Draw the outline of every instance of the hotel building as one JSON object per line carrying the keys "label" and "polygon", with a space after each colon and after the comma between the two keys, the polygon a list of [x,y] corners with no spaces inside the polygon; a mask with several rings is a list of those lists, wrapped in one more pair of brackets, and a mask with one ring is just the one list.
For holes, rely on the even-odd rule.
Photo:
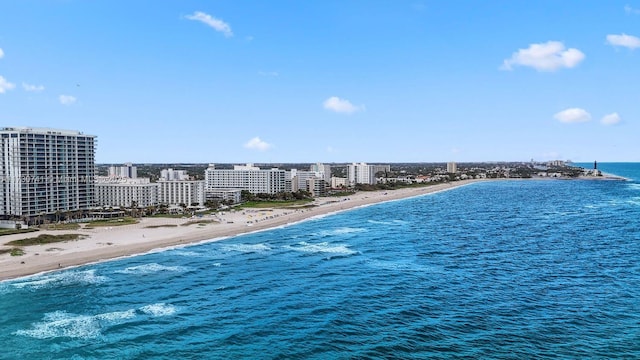
{"label": "hotel building", "polygon": [[95,205],[95,154],[96,136],[88,135],[75,131],[41,128],[17,127],[0,127],[0,216],[5,218],[30,217],[70,211],[78,211],[87,210]]}
{"label": "hotel building", "polygon": [[196,205],[203,206],[205,201],[205,181],[186,180],[188,177],[185,171],[181,170],[166,169],[161,171],[161,177],[157,184],[158,186],[158,201],[160,204],[175,205],[186,204],[187,206]]}
{"label": "hotel building", "polygon": [[261,169],[250,164],[240,166],[236,165],[233,169],[216,169],[214,164],[210,164],[205,171],[205,190],[210,191],[222,189],[230,189],[245,190],[255,194],[261,193],[274,194],[286,191],[286,171],[275,168],[265,170]]}
{"label": "hotel building", "polygon": [[157,205],[158,195],[158,185],[155,183],[151,183],[149,178],[117,178],[100,176],[102,177],[96,177],[95,185],[97,205],[101,206],[122,207],[132,207],[143,208]]}

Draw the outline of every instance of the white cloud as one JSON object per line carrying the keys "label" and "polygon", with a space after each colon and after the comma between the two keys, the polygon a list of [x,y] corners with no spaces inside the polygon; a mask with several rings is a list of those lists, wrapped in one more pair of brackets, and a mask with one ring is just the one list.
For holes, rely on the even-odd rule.
{"label": "white cloud", "polygon": [[341,99],[338,97],[332,96],[323,102],[323,106],[325,109],[340,113],[345,113],[350,114],[355,112],[364,110],[364,106],[356,106],[352,104],[352,103],[345,99]]}
{"label": "white cloud", "polygon": [[272,145],[262,140],[258,137],[254,137],[244,144],[244,147],[248,149],[256,150],[261,151],[266,151],[272,147]]}
{"label": "white cloud", "polygon": [[74,96],[68,95],[60,95],[59,98],[60,103],[63,105],[70,105],[74,104],[77,100]]}
{"label": "white cloud", "polygon": [[633,50],[634,49],[640,47],[640,38],[630,35],[624,34],[616,35],[611,34],[606,36],[607,43],[613,46],[619,46],[626,47]]}
{"label": "white cloud", "polygon": [[512,70],[513,66],[528,66],[534,68],[539,71],[554,71],[563,68],[572,68],[578,65],[585,57],[584,53],[575,48],[565,49],[564,43],[557,41],[550,41],[545,43],[531,44],[527,49],[520,49],[516,52],[512,54],[511,58],[505,59],[500,69],[505,70]]}
{"label": "white cloud", "polygon": [[615,125],[621,122],[621,118],[617,112],[613,112],[615,113],[608,114],[603,117],[600,121],[603,125]]}
{"label": "white cloud", "polygon": [[233,34],[230,25],[223,21],[215,18],[210,15],[200,11],[196,11],[193,15],[187,15],[186,18],[192,20],[199,21],[211,27],[217,31],[223,33],[227,37],[233,36]]}
{"label": "white cloud", "polygon": [[0,58],[3,58],[4,57],[4,53],[1,47],[0,50]]}
{"label": "white cloud", "polygon": [[8,82],[4,77],[0,76],[0,94],[4,93],[8,90],[13,90],[11,89],[15,88],[15,84]]}
{"label": "white cloud", "polygon": [[42,85],[36,85],[28,84],[23,82],[22,85],[22,86],[25,91],[32,92],[40,92],[44,90],[44,86]]}
{"label": "white cloud", "polygon": [[637,9],[633,8],[629,5],[625,5],[624,9],[627,14],[640,14],[640,9]]}
{"label": "white cloud", "polygon": [[586,122],[590,120],[591,116],[586,110],[579,108],[569,108],[554,114],[554,118],[559,121],[565,123],[575,123]]}

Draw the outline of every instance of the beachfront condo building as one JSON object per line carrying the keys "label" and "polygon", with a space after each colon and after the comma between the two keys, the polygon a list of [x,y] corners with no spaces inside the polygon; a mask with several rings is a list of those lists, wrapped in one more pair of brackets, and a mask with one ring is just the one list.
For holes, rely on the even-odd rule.
{"label": "beachfront condo building", "polygon": [[353,163],[347,166],[347,177],[349,186],[353,186],[356,184],[368,184],[372,185],[377,183],[376,174],[380,172],[390,172],[390,165],[371,165],[364,163]]}
{"label": "beachfront condo building", "polygon": [[308,180],[314,180],[318,179],[323,181],[321,182],[325,182],[323,172],[309,171],[304,171],[293,169],[287,172],[287,179],[291,179],[291,184],[287,191],[296,192],[300,190],[311,191],[308,187]]}
{"label": "beachfront condo building", "polygon": [[110,166],[108,170],[108,175],[111,177],[134,178],[137,178],[137,167],[130,163],[126,163],[122,166]]}
{"label": "beachfront condo building", "polygon": [[95,181],[96,199],[97,206],[108,207],[126,207],[143,208],[157,205],[158,195],[158,187],[157,183],[151,183],[149,178],[115,178],[106,176],[98,176]]}
{"label": "beachfront condo building", "polygon": [[277,168],[267,169],[261,169],[250,164],[244,165],[237,165],[232,169],[216,169],[214,164],[210,164],[205,171],[205,191],[211,191],[221,189],[232,189],[245,190],[255,194],[261,193],[274,194],[286,191],[286,172]]}
{"label": "beachfront condo building", "polygon": [[161,179],[157,182],[158,188],[158,204],[175,205],[185,204],[187,206],[202,206],[205,202],[205,182],[201,180],[200,181],[192,180],[169,180]]}
{"label": "beachfront condo building", "polygon": [[322,178],[328,183],[332,182],[331,181],[331,166],[326,164],[318,163],[310,165],[310,171],[320,173],[322,174]]}
{"label": "beachfront condo building", "polygon": [[84,134],[76,131],[42,128],[18,127],[5,127],[0,129],[0,215],[6,219],[17,218],[30,218],[66,212],[87,210],[95,205],[95,154],[96,136]]}
{"label": "beachfront condo building", "polygon": [[448,163],[447,164],[447,173],[455,174],[457,171],[457,164],[454,162],[450,162]]}
{"label": "beachfront condo building", "polygon": [[189,178],[187,171],[183,170],[176,170],[169,168],[170,169],[165,169],[161,170],[160,179],[161,180],[171,181],[178,180],[188,180]]}

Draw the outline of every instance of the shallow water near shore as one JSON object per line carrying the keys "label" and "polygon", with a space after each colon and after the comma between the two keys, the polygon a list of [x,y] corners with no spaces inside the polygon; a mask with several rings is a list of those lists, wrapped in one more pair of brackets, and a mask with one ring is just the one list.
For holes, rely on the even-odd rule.
{"label": "shallow water near shore", "polygon": [[143,255],[0,283],[0,340],[5,347],[0,358],[57,359],[294,358],[462,358],[640,357],[640,164],[598,164],[601,170],[628,178],[632,181],[513,181],[478,183],[441,193],[366,207],[303,222],[295,225],[214,242]]}

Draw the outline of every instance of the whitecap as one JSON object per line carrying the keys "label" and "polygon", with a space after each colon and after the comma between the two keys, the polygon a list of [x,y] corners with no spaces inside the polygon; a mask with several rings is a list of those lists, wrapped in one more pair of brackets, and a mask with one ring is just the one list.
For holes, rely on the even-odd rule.
{"label": "whitecap", "polygon": [[222,246],[223,251],[233,251],[245,253],[258,252],[263,252],[271,250],[271,247],[265,244],[230,244]]}
{"label": "whitecap", "polygon": [[187,257],[201,257],[205,255],[202,253],[197,252],[193,251],[176,251],[171,255],[175,255]]}
{"label": "whitecap", "polygon": [[45,339],[61,337],[88,339],[96,338],[101,335],[102,331],[105,327],[122,323],[126,320],[131,319],[135,317],[135,310],[130,310],[106,313],[95,315],[80,315],[69,313],[65,311],[58,311],[45,314],[41,322],[34,323],[30,329],[17,330],[14,334],[18,335],[31,337],[39,339]]}
{"label": "whitecap", "polygon": [[188,268],[180,266],[166,266],[156,263],[145,264],[136,266],[128,267],[123,270],[119,270],[115,271],[116,273],[127,274],[146,274],[159,272],[163,271],[170,272],[183,272],[188,270]]}
{"label": "whitecap", "polygon": [[312,253],[328,253],[346,255],[351,255],[357,253],[355,250],[349,249],[347,245],[341,244],[332,244],[325,242],[313,244],[305,242],[301,242],[294,246],[284,246],[287,248],[296,251]]}
{"label": "whitecap", "polygon": [[368,220],[369,223],[382,225],[395,226],[405,225],[409,223],[407,221],[399,220],[384,221],[372,220]]}
{"label": "whitecap", "polygon": [[175,314],[177,312],[177,308],[172,305],[164,303],[156,303],[141,307],[139,310],[147,314],[155,317],[168,316]]}
{"label": "whitecap", "polygon": [[35,289],[39,289],[57,286],[80,285],[100,284],[108,280],[108,277],[97,275],[95,269],[90,270],[80,271],[67,271],[52,273],[31,277],[24,281],[11,282],[10,285],[15,288],[22,289],[22,288]]}
{"label": "whitecap", "polygon": [[362,228],[357,228],[343,227],[341,228],[337,228],[337,229],[321,231],[319,234],[321,236],[334,236],[347,234],[363,232],[367,231],[366,229]]}

